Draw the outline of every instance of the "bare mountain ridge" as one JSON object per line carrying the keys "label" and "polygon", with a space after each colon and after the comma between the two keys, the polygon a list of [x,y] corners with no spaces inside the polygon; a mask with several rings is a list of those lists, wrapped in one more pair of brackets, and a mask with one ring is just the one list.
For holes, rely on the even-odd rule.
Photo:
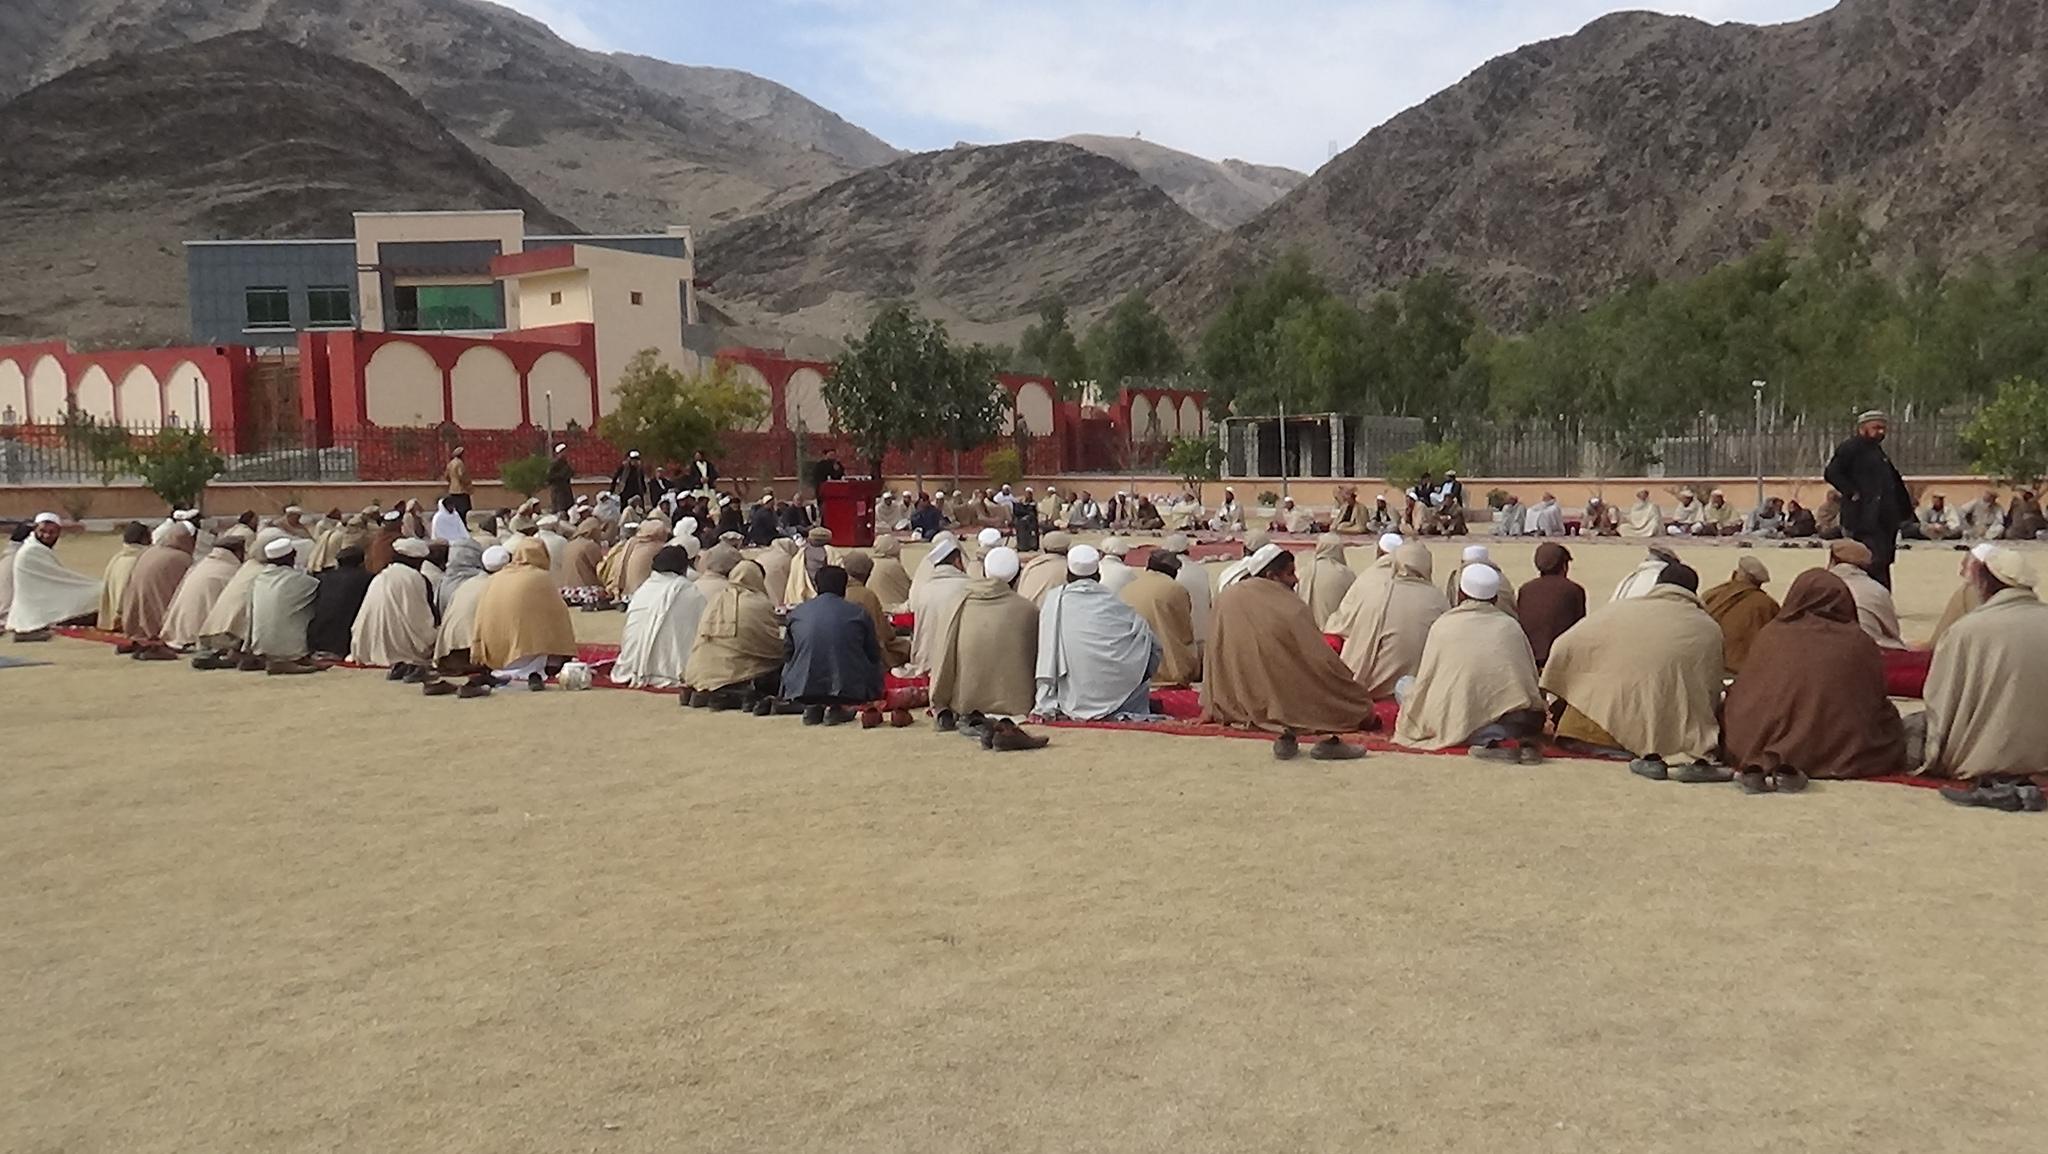
{"label": "bare mountain ridge", "polygon": [[908,154],[791,89],[748,72],[725,68],[677,64],[656,58],[616,52],[609,58],[636,80],[650,89],[707,104],[730,118],[755,127],[773,137],[820,152],[855,170],[887,164]]}
{"label": "bare mountain ridge", "polygon": [[292,47],[260,34],[242,34],[149,54],[117,57],[70,72],[0,105],[0,261],[0,340],[71,338],[85,344],[159,344],[183,341],[186,331],[184,240],[226,235],[265,238],[349,235],[352,211],[521,208],[536,231],[577,231],[501,171],[470,151],[390,79],[367,67]]}
{"label": "bare mountain ridge", "polygon": [[1227,230],[1244,224],[1307,179],[1307,175],[1277,166],[1261,166],[1234,159],[1213,161],[1134,137],[1118,137],[1084,134],[1062,138],[1066,142],[1121,162],[1158,187],[1198,219],[1218,229]]}
{"label": "bare mountain ridge", "polygon": [[1690,274],[1744,253],[1771,234],[1803,235],[1823,205],[1855,200],[1882,234],[1885,258],[1928,254],[1950,262],[2041,247],[2048,239],[2048,132],[2037,113],[2048,93],[2048,0],[1848,0],[1827,13],[1797,23],[1759,28],[1632,12],[1604,17],[1572,36],[1530,45],[1487,63],[1463,81],[1376,129],[1227,241],[1203,253],[1165,294],[1170,315],[1191,327],[1220,302],[1246,264],[1298,246],[1335,285],[1361,295],[1439,267],[1459,271],[1495,320],[1513,324],[1535,307],[1580,304],[1636,272]]}

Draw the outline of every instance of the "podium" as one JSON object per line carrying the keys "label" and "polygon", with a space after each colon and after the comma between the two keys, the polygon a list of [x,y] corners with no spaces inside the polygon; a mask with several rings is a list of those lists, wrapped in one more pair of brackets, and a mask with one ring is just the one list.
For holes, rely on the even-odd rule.
{"label": "podium", "polygon": [[883,481],[873,478],[850,478],[823,482],[818,493],[820,521],[832,533],[832,545],[842,548],[864,548],[872,544],[875,538],[875,514],[877,503],[883,491]]}

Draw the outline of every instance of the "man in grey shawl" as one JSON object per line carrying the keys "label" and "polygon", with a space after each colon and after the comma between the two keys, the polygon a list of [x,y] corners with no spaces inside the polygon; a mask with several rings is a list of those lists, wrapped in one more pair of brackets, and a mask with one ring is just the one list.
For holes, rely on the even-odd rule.
{"label": "man in grey shawl", "polygon": [[1068,582],[1049,591],[1039,613],[1034,711],[1040,715],[1092,720],[1150,713],[1150,680],[1161,659],[1161,649],[1143,616],[1100,583],[1101,554],[1093,546],[1075,545],[1067,555]]}
{"label": "man in grey shawl", "polygon": [[291,537],[267,541],[262,552],[263,565],[254,576],[250,594],[248,651],[260,661],[268,675],[293,675],[319,672],[323,667],[310,661],[308,635],[319,585],[318,579],[296,569],[296,551]]}

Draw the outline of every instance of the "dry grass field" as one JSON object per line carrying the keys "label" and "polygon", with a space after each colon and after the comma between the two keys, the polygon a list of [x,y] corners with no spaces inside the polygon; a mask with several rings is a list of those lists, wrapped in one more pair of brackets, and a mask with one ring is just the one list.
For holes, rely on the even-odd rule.
{"label": "dry grass field", "polygon": [[[1610,765],[1505,766],[1392,755],[1340,766],[1273,762],[1260,743],[1061,730],[1044,753],[995,755],[928,730],[864,732],[678,710],[667,697],[615,692],[429,700],[362,671],[283,679],[134,663],[90,643],[0,648],[51,666],[0,670],[10,726],[0,766],[0,1148],[30,1154],[205,1152],[1104,1151],[2040,1151],[2048,1134],[2048,1015],[2037,992],[2048,945],[2048,822],[1954,808],[1924,790],[1828,783],[1799,798],[1643,782]],[[1955,553],[1919,550],[1899,570],[1909,632],[1925,636],[1953,584]],[[1599,601],[1640,552],[1605,544],[1580,548],[1580,574]],[[1765,551],[1780,589],[1819,552]],[[84,569],[112,550],[102,538],[62,547]],[[617,614],[576,617],[591,640],[617,635]],[[1698,549],[1709,582],[1733,567],[1733,551]],[[1528,547],[1502,550],[1511,577],[1528,579]]]}

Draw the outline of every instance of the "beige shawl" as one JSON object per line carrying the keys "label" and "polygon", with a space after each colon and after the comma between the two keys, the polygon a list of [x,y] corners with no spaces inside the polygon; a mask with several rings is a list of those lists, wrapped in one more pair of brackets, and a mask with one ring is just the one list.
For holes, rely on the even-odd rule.
{"label": "beige shawl", "polygon": [[1724,674],[1722,631],[1692,592],[1675,585],[1660,585],[1641,597],[1613,603],[1598,610],[1556,640],[1542,675],[1541,688],[1568,703],[1613,737],[1621,748],[1640,755],[1657,755],[1669,760],[1711,760],[1719,739],[1717,714]]}
{"label": "beige shawl", "polygon": [[874,561],[873,571],[866,584],[886,610],[893,610],[908,603],[911,591],[911,577],[900,560],[901,542],[893,536],[878,537],[869,551]]}
{"label": "beige shawl", "polygon": [[1195,644],[1191,594],[1177,580],[1157,571],[1143,569],[1118,593],[1122,600],[1147,621],[1161,649],[1161,659],[1153,681],[1160,686],[1191,685],[1201,680],[1201,655]]}
{"label": "beige shawl", "polygon": [[935,656],[943,642],[944,623],[967,593],[970,580],[964,572],[949,565],[934,567],[932,573],[912,595],[910,610],[913,616],[912,654],[910,664],[915,671],[925,672],[933,671]]}
{"label": "beige shawl", "polygon": [[[1473,562],[1473,564],[1484,564],[1495,571],[1500,580],[1496,606],[1511,618],[1520,619],[1516,600],[1516,586],[1496,562]],[[1460,584],[1463,572],[1468,566],[1462,562],[1454,566],[1445,583],[1444,592],[1447,602],[1455,607],[1460,601]]]}
{"label": "beige shawl", "polygon": [[1062,553],[1045,552],[1034,556],[1024,563],[1016,582],[1016,592],[1035,606],[1041,606],[1048,592],[1066,583],[1068,557]]}
{"label": "beige shawl", "polygon": [[226,548],[216,547],[186,572],[166,611],[160,634],[162,640],[174,646],[185,647],[196,645],[202,636],[203,627],[222,594],[241,566],[241,561]]}
{"label": "beige shawl", "polygon": [[124,543],[108,564],[104,572],[96,627],[103,631],[116,632],[121,629],[121,607],[127,586],[137,562],[146,547],[138,544]]}
{"label": "beige shawl", "polygon": [[598,571],[606,555],[600,540],[604,526],[602,520],[593,517],[585,519],[565,546],[562,561],[562,586],[566,588],[585,588],[604,584]]}
{"label": "beige shawl", "polygon": [[658,518],[651,518],[642,522],[633,539],[628,543],[620,562],[620,581],[619,596],[630,597],[647,578],[652,571],[653,557],[669,542],[670,528],[666,522]]}
{"label": "beige shawl", "polygon": [[1437,750],[1466,743],[1473,733],[1510,713],[1545,708],[1529,641],[1517,622],[1491,602],[1465,601],[1438,619],[1430,631],[1415,685],[1402,705],[1395,740],[1416,749]]}
{"label": "beige shawl", "polygon": [[1431,626],[1451,605],[1431,583],[1433,563],[1426,547],[1412,541],[1389,557],[1383,557],[1355,583],[1324,631],[1344,636],[1343,661],[1376,700],[1390,699],[1396,681],[1417,671]]}
{"label": "beige shawl", "polygon": [[438,661],[458,651],[467,652],[472,648],[477,611],[484,590],[495,574],[485,572],[473,576],[459,585],[444,614],[438,630],[434,656]]}
{"label": "beige shawl", "polygon": [[1967,615],[1982,605],[1983,601],[1977,586],[1973,581],[1965,580],[1951,596],[1933,633],[1930,647],[1938,648],[1952,628]]}
{"label": "beige shawl", "polygon": [[1619,536],[1642,539],[1663,536],[1664,522],[1661,511],[1655,504],[1647,501],[1637,501],[1627,512],[1619,531]]}
{"label": "beige shawl", "polygon": [[734,567],[726,585],[703,611],[685,673],[685,683],[697,690],[716,691],[754,680],[782,666],[784,646],[760,564],[745,560]]}
{"label": "beige shawl", "polygon": [[795,540],[788,538],[779,538],[769,546],[755,553],[752,557],[763,571],[765,588],[776,608],[787,604],[788,587],[794,556],[800,547]]}
{"label": "beige shawl", "polygon": [[354,622],[351,637],[351,657],[357,664],[382,667],[404,664],[424,665],[431,659],[437,637],[430,588],[422,572],[396,560],[373,578]]}
{"label": "beige shawl", "polygon": [[2005,588],[1954,625],[1936,650],[1926,686],[1925,755],[1921,772],[1929,776],[1967,780],[1992,775],[2038,774],[2048,769],[2048,709],[2042,708],[2041,688],[2048,685],[2048,608],[2031,589]]}
{"label": "beige shawl", "polygon": [[121,627],[130,640],[157,641],[163,635],[167,616],[181,584],[194,565],[190,550],[194,539],[187,534],[178,545],[151,545],[136,561],[124,592],[121,607]]}
{"label": "beige shawl", "polygon": [[1859,626],[1882,648],[1897,650],[1909,649],[1903,638],[1892,593],[1860,567],[1848,562],[1830,566],[1829,571],[1843,581],[1849,588],[1857,606]]}
{"label": "beige shawl", "polygon": [[535,657],[573,658],[578,652],[573,623],[553,576],[545,543],[529,537],[517,544],[507,565],[489,581],[487,589],[478,602],[470,646],[473,661],[494,669],[507,669]]}
{"label": "beige shawl", "polygon": [[1323,628],[1336,614],[1357,578],[1346,563],[1345,540],[1333,532],[1319,537],[1312,561],[1303,568],[1297,591],[1319,628]]}
{"label": "beige shawl", "polygon": [[246,558],[220,593],[200,630],[200,640],[211,649],[226,651],[241,646],[248,638],[251,595],[257,574],[268,565],[263,556],[263,548],[273,540],[286,539],[289,535],[277,528],[265,528],[246,549]]}
{"label": "beige shawl", "polygon": [[1039,615],[1036,607],[1002,582],[987,578],[961,580],[961,595],[935,609],[935,634],[930,700],[934,708],[1014,717],[1029,714],[1034,704]]}

